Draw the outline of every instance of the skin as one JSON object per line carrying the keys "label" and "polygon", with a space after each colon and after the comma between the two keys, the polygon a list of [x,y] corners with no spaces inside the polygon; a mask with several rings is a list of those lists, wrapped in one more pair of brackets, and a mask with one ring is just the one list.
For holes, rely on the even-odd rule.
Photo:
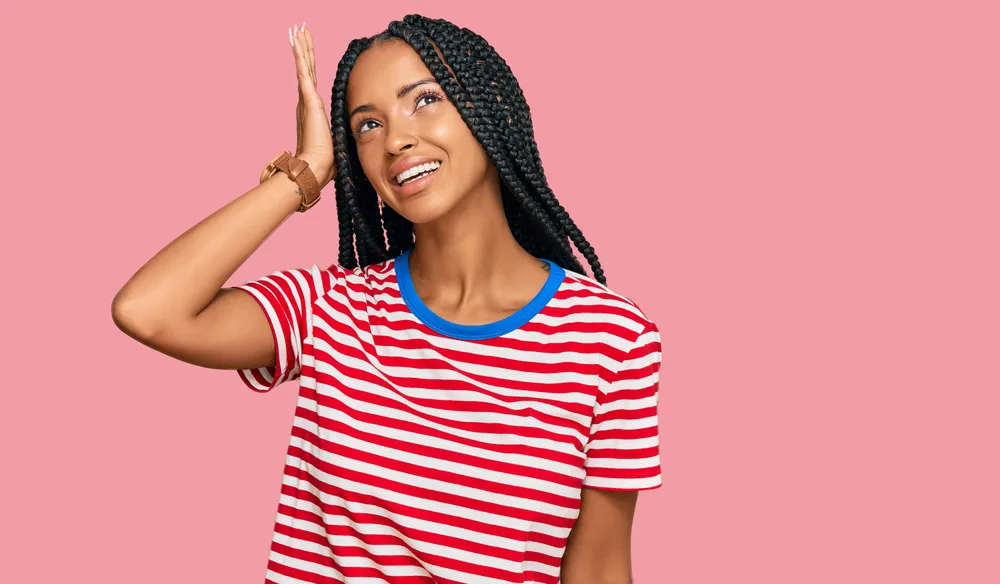
{"label": "skin", "polygon": [[[503,213],[499,173],[417,53],[404,41],[391,41],[371,48],[359,56],[348,80],[347,107],[363,170],[383,202],[413,223],[417,242],[411,254],[411,270],[415,290],[428,307],[443,318],[463,324],[482,324],[497,321],[526,305],[542,287],[548,275],[544,265],[517,244]],[[580,516],[569,537],[561,568],[561,584],[631,583],[631,529],[638,493],[582,488]],[[391,186],[390,166],[410,156],[425,157],[443,161],[435,179],[419,193],[401,198]],[[413,87],[400,97],[400,88]]]}

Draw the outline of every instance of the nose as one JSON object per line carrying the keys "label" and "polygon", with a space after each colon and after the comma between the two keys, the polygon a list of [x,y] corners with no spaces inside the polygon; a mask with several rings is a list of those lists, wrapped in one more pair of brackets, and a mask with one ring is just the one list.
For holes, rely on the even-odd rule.
{"label": "nose", "polygon": [[408,122],[403,119],[394,119],[387,124],[385,145],[387,153],[391,155],[399,155],[415,147],[417,143],[417,139]]}

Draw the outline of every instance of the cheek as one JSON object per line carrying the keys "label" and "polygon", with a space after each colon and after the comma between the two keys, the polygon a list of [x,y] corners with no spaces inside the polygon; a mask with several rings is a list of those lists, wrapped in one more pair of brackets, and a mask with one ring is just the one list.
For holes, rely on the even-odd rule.
{"label": "cheek", "polygon": [[470,129],[456,110],[443,117],[426,130],[428,138],[448,154],[449,159],[455,163],[456,170],[460,169],[462,175],[471,175],[475,181],[485,172],[487,163],[486,155]]}
{"label": "cheek", "polygon": [[383,157],[381,152],[377,146],[371,145],[359,145],[358,152],[358,157],[362,166],[361,170],[366,176],[368,180],[373,186],[378,194],[384,198],[387,194],[391,197],[391,193],[384,192],[388,187],[385,186],[383,177],[386,169],[382,166],[383,162]]}
{"label": "cheek", "polygon": [[361,147],[358,151],[358,157],[361,163],[363,172],[373,184],[377,184],[377,180],[381,173],[378,164],[378,158],[370,154],[370,148]]}
{"label": "cheek", "polygon": [[457,110],[449,109],[447,113],[441,116],[428,126],[427,131],[430,138],[446,148],[465,148],[471,143],[476,143],[475,138]]}

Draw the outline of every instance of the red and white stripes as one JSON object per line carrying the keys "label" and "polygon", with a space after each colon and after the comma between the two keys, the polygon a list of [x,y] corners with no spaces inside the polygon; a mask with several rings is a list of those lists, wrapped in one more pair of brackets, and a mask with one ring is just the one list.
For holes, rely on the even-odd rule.
{"label": "red and white stripes", "polygon": [[300,389],[288,451],[267,573],[268,582],[427,583],[556,583],[567,538],[579,513],[581,487],[637,491],[661,485],[657,409],[661,349],[658,329],[631,301],[585,276],[568,271],[554,296],[523,326],[500,336],[476,341],[442,335],[422,324],[407,307],[391,261],[351,271],[336,267],[281,271],[238,287],[259,301],[274,331],[277,366],[238,372],[248,387],[262,393],[288,380],[299,379]]}

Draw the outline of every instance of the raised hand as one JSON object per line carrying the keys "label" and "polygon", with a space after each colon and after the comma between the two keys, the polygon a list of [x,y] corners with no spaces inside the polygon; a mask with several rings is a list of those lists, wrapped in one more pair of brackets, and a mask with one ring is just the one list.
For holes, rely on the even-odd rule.
{"label": "raised hand", "polygon": [[295,59],[298,83],[298,102],[296,110],[297,138],[296,157],[306,161],[322,188],[335,177],[334,151],[330,126],[324,103],[316,88],[317,80],[315,66],[314,44],[311,33],[303,24],[301,28],[297,25],[289,31],[289,40]]}

